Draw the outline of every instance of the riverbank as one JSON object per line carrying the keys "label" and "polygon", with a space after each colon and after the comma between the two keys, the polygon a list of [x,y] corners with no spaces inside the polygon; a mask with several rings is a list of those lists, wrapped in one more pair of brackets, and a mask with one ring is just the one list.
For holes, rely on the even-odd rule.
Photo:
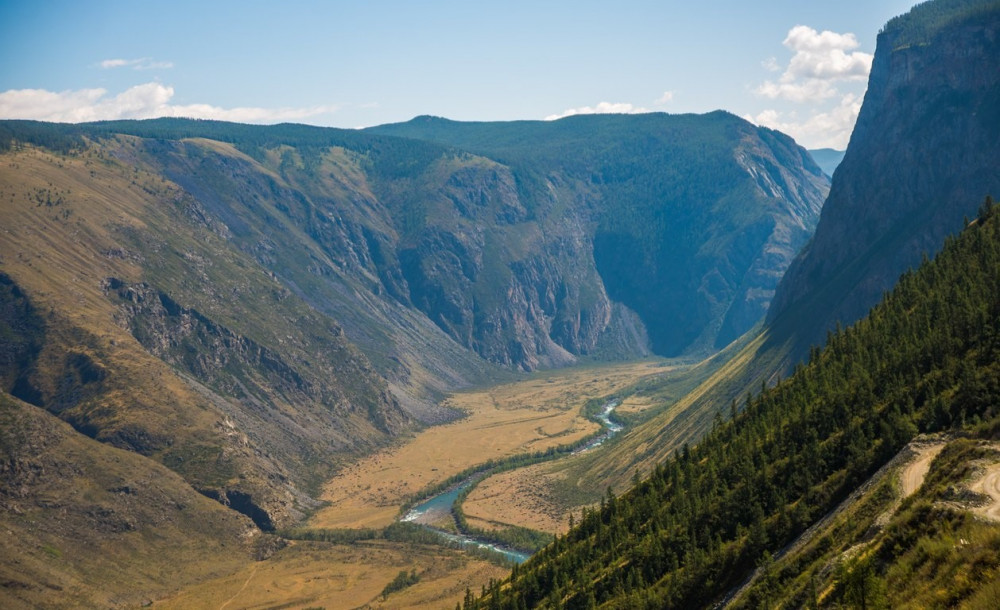
{"label": "riverbank", "polygon": [[[614,410],[620,403],[619,399],[613,398],[604,402],[594,418],[602,425],[602,431],[571,444],[557,447],[546,452],[512,457],[485,467],[407,511],[400,520],[404,522],[419,524],[438,534],[444,539],[451,542],[495,551],[518,563],[525,561],[530,554],[551,540],[550,536],[532,529],[500,523],[500,527],[485,529],[470,524],[461,505],[480,481],[497,474],[586,452],[596,448],[624,429],[614,418]],[[454,522],[458,531],[453,533],[439,527],[442,521]]]}
{"label": "riverbank", "polygon": [[447,406],[464,411],[467,417],[442,426],[428,428],[397,446],[367,457],[344,469],[326,484],[322,497],[328,504],[309,519],[305,527],[325,528],[385,527],[397,518],[403,505],[422,490],[435,486],[461,472],[489,461],[538,452],[578,441],[599,431],[601,425],[585,417],[583,405],[595,398],[614,394],[645,378],[671,370],[671,363],[662,359],[636,362],[552,371],[515,383],[453,394],[446,402]]}

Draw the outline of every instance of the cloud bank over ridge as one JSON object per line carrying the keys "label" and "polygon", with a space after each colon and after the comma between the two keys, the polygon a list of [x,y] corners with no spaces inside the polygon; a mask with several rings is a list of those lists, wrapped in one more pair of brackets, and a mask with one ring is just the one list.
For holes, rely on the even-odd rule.
{"label": "cloud bank over ridge", "polygon": [[[754,93],[761,98],[795,104],[807,111],[803,117],[798,110],[784,111],[772,108],[743,117],[757,124],[780,130],[813,148],[824,147],[845,149],[855,124],[863,96],[863,91],[843,90],[844,84],[855,90],[858,83],[866,83],[874,55],[855,50],[861,45],[854,34],[819,31],[806,25],[797,25],[790,29],[783,43],[793,54],[778,80],[766,80],[754,89]],[[767,69],[775,72],[783,70],[777,59],[772,57],[761,63]]]}
{"label": "cloud bank over ridge", "polygon": [[246,107],[224,108],[207,104],[170,104],[175,93],[174,88],[155,81],[134,86],[116,95],[110,95],[106,89],[100,88],[83,89],[54,92],[42,89],[23,89],[0,92],[0,118],[38,120],[56,122],[81,122],[126,119],[141,119],[163,117],[179,117],[220,120],[249,123],[270,123],[288,121],[299,121],[335,112],[338,106],[326,105],[295,108],[272,108]]}

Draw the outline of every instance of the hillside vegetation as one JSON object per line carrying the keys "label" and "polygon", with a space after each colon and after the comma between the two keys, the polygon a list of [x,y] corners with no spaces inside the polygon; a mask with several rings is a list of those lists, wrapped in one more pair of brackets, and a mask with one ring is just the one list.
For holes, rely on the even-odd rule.
{"label": "hillside vegetation", "polygon": [[[830,334],[825,348],[812,350],[808,364],[798,367],[791,377],[739,406],[734,402],[728,422],[720,415],[711,433],[695,447],[686,447],[625,495],[608,494],[597,509],[586,511],[576,527],[514,571],[509,580],[492,586],[476,607],[707,607],[719,602],[733,589],[865,481],[920,432],[954,430],[988,439],[1000,439],[1000,331],[1000,216],[987,199],[977,219],[956,238],[949,239],[938,256],[902,278],[887,299],[856,325]],[[891,575],[885,595],[898,602],[908,599],[910,585],[922,576],[898,563],[925,537],[936,541],[942,529],[910,512],[905,527],[872,558],[868,568],[878,579]],[[949,600],[956,602],[989,583],[1000,567],[1000,547],[980,554],[950,558],[967,583]],[[797,577],[794,568],[771,583],[777,588]],[[944,515],[949,522],[962,523],[961,509]]]}
{"label": "hillside vegetation", "polygon": [[144,457],[89,439],[41,409],[0,393],[0,525],[4,532],[0,545],[0,605],[6,608],[136,607],[174,589],[233,571],[269,553],[275,542],[260,533],[251,520],[195,492],[179,475]]}

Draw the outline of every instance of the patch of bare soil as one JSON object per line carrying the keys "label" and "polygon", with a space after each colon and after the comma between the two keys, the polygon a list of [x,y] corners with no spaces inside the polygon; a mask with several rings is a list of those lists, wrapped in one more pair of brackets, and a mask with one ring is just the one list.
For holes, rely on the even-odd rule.
{"label": "patch of bare soil", "polygon": [[941,451],[945,445],[945,439],[934,439],[925,441],[915,441],[907,447],[916,453],[916,457],[905,466],[900,475],[901,487],[901,497],[905,498],[913,494],[922,484],[929,470],[931,462]]}
{"label": "patch of bare soil", "polygon": [[1000,463],[996,463],[987,467],[983,476],[974,481],[970,485],[970,490],[989,498],[990,501],[981,506],[972,508],[973,512],[990,520],[995,521],[1000,521]]}

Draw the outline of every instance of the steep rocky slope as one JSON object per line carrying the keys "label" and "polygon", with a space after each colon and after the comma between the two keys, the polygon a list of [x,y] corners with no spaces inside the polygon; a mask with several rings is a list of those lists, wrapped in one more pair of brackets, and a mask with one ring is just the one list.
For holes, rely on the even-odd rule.
{"label": "steep rocky slope", "polygon": [[292,521],[313,505],[310,495],[337,464],[337,457],[369,451],[412,426],[412,419],[391,396],[387,384],[344,336],[338,325],[293,294],[241,252],[228,246],[219,223],[207,222],[202,207],[190,195],[134,163],[123,162],[138,146],[128,139],[108,141],[72,155],[58,156],[32,147],[7,153],[0,174],[4,202],[0,209],[0,254],[3,264],[0,286],[2,390],[58,416],[91,438],[152,458],[178,472],[195,488],[252,517],[260,528],[269,529]]}
{"label": "steep rocky slope", "polygon": [[847,325],[865,313],[907,268],[917,265],[924,254],[933,254],[945,236],[961,227],[963,217],[972,217],[985,195],[1000,193],[1000,112],[996,103],[1000,90],[1000,3],[986,0],[926,3],[889,22],[879,36],[867,94],[848,148],[834,180],[813,239],[793,263],[779,285],[767,319],[790,325],[796,338],[795,356],[800,356],[839,321]]}
{"label": "steep rocky slope", "polygon": [[[426,118],[377,130],[435,142],[300,126],[252,127],[218,123],[169,120],[96,124],[73,128],[40,127],[49,136],[105,138],[124,132],[142,137],[132,142],[125,159],[174,182],[189,194],[210,228],[277,276],[289,289],[339,321],[392,384],[424,399],[443,388],[482,378],[490,368],[460,355],[469,348],[488,362],[525,370],[571,363],[581,356],[625,357],[655,353],[669,355],[716,350],[740,335],[763,315],[781,272],[812,230],[828,182],[806,152],[784,136],[719,111],[708,115],[579,117],[553,122],[463,124]],[[8,122],[8,129],[27,131],[40,126]]]}
{"label": "steep rocky slope", "polygon": [[[652,351],[665,356],[721,348],[747,330],[764,314],[776,284],[793,255],[809,236],[826,191],[826,179],[805,151],[781,134],[753,126],[724,111],[706,115],[576,116],[553,122],[461,123],[424,116],[407,123],[377,127],[369,131],[437,142],[503,161],[514,179],[530,219],[551,243],[541,253],[541,260],[514,272],[517,293],[543,296],[534,308],[553,319],[547,336],[572,354],[600,351],[606,328],[635,325],[633,320],[615,315],[617,311],[634,312],[648,335]],[[531,287],[534,277],[545,278],[554,265],[568,269],[572,284],[559,279]],[[573,284],[592,287],[573,290]]]}

